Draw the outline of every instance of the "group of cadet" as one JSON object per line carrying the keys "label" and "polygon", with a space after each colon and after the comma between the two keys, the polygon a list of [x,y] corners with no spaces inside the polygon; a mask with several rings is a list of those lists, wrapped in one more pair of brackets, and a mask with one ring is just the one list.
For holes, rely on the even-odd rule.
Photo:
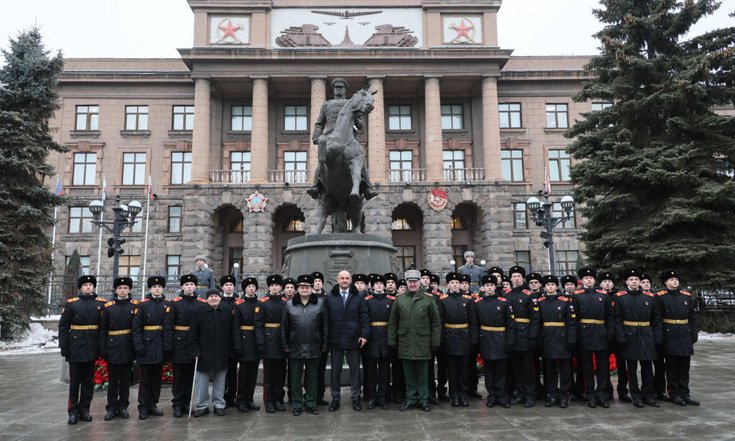
{"label": "group of cadet", "polygon": [[[108,363],[109,375],[105,420],[128,417],[130,375],[134,359],[140,368],[138,415],[141,420],[164,414],[158,407],[163,363],[170,360],[173,366],[173,417],[191,413],[197,418],[209,413],[211,403],[215,415],[224,415],[226,406],[245,412],[261,410],[253,398],[261,359],[265,412],[284,411],[287,395],[294,415],[319,413],[318,405],[328,405],[330,413],[340,409],[342,368],[345,358],[349,367],[351,405],[356,412],[362,410],[362,395],[368,400],[368,410],[400,403],[400,411],[416,408],[429,412],[431,403],[450,402],[453,407],[465,407],[478,395],[478,359],[482,360],[488,407],[533,406],[538,398],[545,399],[545,406],[568,407],[570,399],[586,400],[588,406],[608,408],[613,395],[608,359],[611,353],[617,358],[617,399],[637,406],[656,406],[665,395],[676,405],[700,405],[689,393],[689,367],[698,332],[695,303],[690,293],[680,289],[678,275],[672,270],[661,274],[662,290],[651,291],[651,278],[632,268],[620,277],[625,288],[615,293],[613,275],[582,267],[576,276],[527,275],[523,267],[513,266],[506,276],[501,268],[491,267],[473,292],[471,275],[454,272],[445,275],[446,293],[439,290],[439,276],[427,270],[409,270],[401,280],[394,274],[353,274],[342,270],[330,292],[323,288],[324,276],[318,272],[285,279],[276,273],[267,277],[268,295],[257,297],[258,283],[255,278],[244,278],[242,298],[236,295],[236,277],[222,276],[219,289],[211,288],[197,296],[198,277],[191,274],[180,277],[181,293],[171,301],[164,298],[165,277],[150,277],[147,281],[149,292],[143,301],[131,300],[132,279],[125,277],[114,279],[115,299],[107,302],[95,295],[95,276],[79,277],[80,296],[66,300],[59,324],[59,346],[70,367],[69,424],[90,420],[95,360],[102,356]],[[325,400],[327,361],[331,361],[330,387],[331,403]]]}

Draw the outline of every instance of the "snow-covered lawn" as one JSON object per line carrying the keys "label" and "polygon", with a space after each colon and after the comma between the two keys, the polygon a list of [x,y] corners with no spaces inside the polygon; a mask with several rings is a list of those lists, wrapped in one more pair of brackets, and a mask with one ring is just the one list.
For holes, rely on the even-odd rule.
{"label": "snow-covered lawn", "polygon": [[55,352],[59,352],[57,332],[46,329],[39,323],[31,323],[29,330],[17,339],[10,341],[0,341],[0,356],[9,355],[42,353]]}

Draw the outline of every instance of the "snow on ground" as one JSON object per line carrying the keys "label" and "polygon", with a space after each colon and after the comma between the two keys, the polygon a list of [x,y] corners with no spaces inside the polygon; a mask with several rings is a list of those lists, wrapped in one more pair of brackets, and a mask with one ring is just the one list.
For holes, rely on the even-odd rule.
{"label": "snow on ground", "polygon": [[59,352],[58,343],[57,332],[46,329],[39,323],[30,323],[30,329],[17,339],[9,341],[0,341],[0,356],[8,355],[29,354]]}
{"label": "snow on ground", "polygon": [[735,334],[731,333],[713,333],[699,332],[699,341],[707,340],[708,341],[712,340],[735,339]]}

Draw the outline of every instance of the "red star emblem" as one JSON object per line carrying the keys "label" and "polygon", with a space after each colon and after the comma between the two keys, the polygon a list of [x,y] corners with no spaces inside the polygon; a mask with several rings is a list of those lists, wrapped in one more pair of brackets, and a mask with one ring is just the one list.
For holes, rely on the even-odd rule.
{"label": "red star emblem", "polygon": [[240,25],[233,25],[232,21],[228,20],[225,26],[224,22],[218,26],[218,30],[222,31],[222,35],[221,40],[223,40],[229,37],[234,38],[232,39],[238,40],[236,33],[244,28]]}
{"label": "red star emblem", "polygon": [[470,36],[470,31],[474,30],[474,25],[470,22],[468,26],[462,18],[459,25],[453,24],[450,28],[456,31],[456,34],[454,40],[458,40],[463,37],[470,41],[474,41]]}

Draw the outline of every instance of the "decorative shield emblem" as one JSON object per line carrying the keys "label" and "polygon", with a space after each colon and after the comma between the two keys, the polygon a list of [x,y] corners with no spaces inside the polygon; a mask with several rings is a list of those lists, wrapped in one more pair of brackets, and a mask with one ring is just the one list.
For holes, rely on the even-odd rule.
{"label": "decorative shield emblem", "polygon": [[257,191],[256,191],[246,199],[248,208],[249,208],[249,212],[265,212],[266,204],[268,199]]}
{"label": "decorative shield emblem", "polygon": [[430,207],[436,211],[440,211],[444,209],[448,202],[448,196],[446,191],[441,189],[429,189],[428,202]]}

